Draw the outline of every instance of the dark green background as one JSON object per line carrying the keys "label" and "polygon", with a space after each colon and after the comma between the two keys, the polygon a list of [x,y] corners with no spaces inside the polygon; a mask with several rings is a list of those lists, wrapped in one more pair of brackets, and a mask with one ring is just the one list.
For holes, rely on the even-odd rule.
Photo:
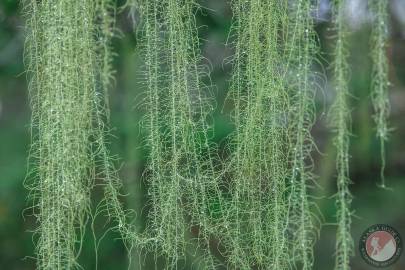
{"label": "dark green background", "polygon": [[[390,90],[392,113],[389,124],[393,129],[387,148],[387,183],[394,191],[380,190],[376,184],[379,180],[379,144],[374,134],[375,128],[371,117],[370,92],[370,77],[371,65],[369,52],[370,14],[362,8],[367,0],[352,0],[347,15],[351,26],[350,63],[351,69],[350,90],[353,96],[351,101],[353,124],[351,150],[351,172],[354,216],[352,234],[354,239],[356,255],[353,260],[353,270],[373,269],[359,257],[358,242],[361,232],[374,223],[385,223],[395,227],[405,238],[405,33],[405,0],[391,1],[391,23],[389,47],[387,53],[389,60],[389,76],[393,85]],[[35,268],[33,234],[29,231],[35,228],[35,220],[26,209],[29,205],[26,200],[27,192],[23,185],[27,169],[27,158],[30,140],[29,128],[30,116],[26,78],[23,64],[24,22],[19,1],[0,0],[0,269],[21,270]],[[117,157],[117,164],[127,195],[123,201],[128,209],[143,210],[145,188],[140,181],[140,175],[145,164],[145,153],[141,145],[144,131],[139,123],[142,113],[139,104],[143,89],[139,79],[139,67],[142,60],[136,49],[136,36],[127,10],[123,10],[118,17],[117,25],[122,31],[121,37],[114,40],[114,47],[117,53],[114,64],[117,70],[115,87],[111,92],[111,103],[112,129],[111,150]],[[327,128],[325,115],[333,98],[329,66],[334,34],[329,21],[328,0],[321,0],[320,19],[316,27],[321,45],[320,65],[313,68],[326,76],[320,83],[322,88],[317,95],[317,109],[318,119],[312,131],[321,153],[314,152],[315,171],[322,189],[316,191],[317,201],[326,222],[320,232],[320,237],[315,247],[315,269],[332,269],[334,264],[335,222],[335,206],[332,196],[336,191],[334,179],[334,150],[331,140],[331,131]],[[230,28],[232,16],[228,0],[205,0],[200,2],[206,9],[196,13],[202,39],[201,48],[206,59],[204,64],[210,65],[213,87],[212,91],[216,98],[217,107],[214,117],[215,129],[214,140],[221,144],[233,128],[229,123],[229,108],[225,104],[231,69],[226,59],[232,56],[232,46],[226,45]],[[127,257],[124,248],[117,235],[111,233],[102,241],[99,252],[99,269],[127,269]],[[92,241],[86,236],[84,250],[79,260],[85,269],[95,269]],[[388,269],[405,269],[405,254],[397,263]],[[151,269],[151,256],[147,255],[143,269]],[[142,227],[143,219],[140,215],[136,222]],[[99,221],[97,231],[103,231],[102,221]],[[191,260],[184,268],[193,269]]]}

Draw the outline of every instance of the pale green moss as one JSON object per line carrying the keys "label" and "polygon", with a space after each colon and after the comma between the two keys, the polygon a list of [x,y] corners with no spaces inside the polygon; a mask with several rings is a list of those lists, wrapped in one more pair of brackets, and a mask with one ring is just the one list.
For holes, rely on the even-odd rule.
{"label": "pale green moss", "polygon": [[[96,211],[114,219],[128,249],[134,247],[154,252],[156,258],[165,257],[167,269],[177,269],[190,255],[186,251],[197,242],[201,269],[217,269],[218,261],[211,252],[211,237],[219,238],[228,269],[312,269],[317,217],[314,213],[308,189],[313,183],[311,152],[314,145],[310,132],[314,121],[314,103],[315,87],[311,70],[317,51],[316,39],[312,16],[312,1],[233,0],[235,51],[230,97],[234,105],[233,120],[235,127],[228,146],[230,157],[221,173],[216,166],[215,147],[209,143],[207,119],[212,111],[212,100],[202,80],[207,71],[200,66],[201,56],[194,12],[199,8],[195,0],[140,0],[136,4],[142,18],[141,48],[145,61],[145,125],[148,130],[146,145],[150,153],[144,177],[149,186],[148,196],[151,208],[146,231],[140,234],[128,221],[128,214],[121,205],[119,190],[121,186],[107,147],[108,123],[108,92],[113,78],[111,45],[110,40],[114,33],[114,6],[112,0],[54,1],[27,1],[26,9],[29,13],[26,57],[30,76],[30,92],[33,115],[33,144],[31,156],[38,178],[29,183],[39,223],[37,251],[39,269],[76,269],[85,225],[93,215],[90,211],[90,194],[94,179],[102,178],[106,196]],[[351,221],[348,162],[350,119],[346,48],[347,32],[343,16],[343,0],[335,0],[334,19],[337,32],[334,67],[336,97],[331,113],[336,133],[335,142],[336,147],[338,227],[336,249],[336,269],[349,270],[353,247],[350,231]],[[387,65],[382,59],[386,42],[383,28],[377,28],[373,40],[373,58],[376,63],[373,101],[383,156],[388,109],[386,93]],[[382,4],[378,6],[378,18],[386,22]],[[191,229],[198,229],[197,241],[190,237]],[[220,187],[221,176],[228,182]],[[212,210],[213,201],[220,210]]]}
{"label": "pale green moss", "polygon": [[26,58],[31,76],[30,87],[32,114],[33,143],[31,156],[35,164],[35,173],[39,176],[30,186],[32,195],[39,211],[35,213],[39,221],[37,248],[37,269],[78,269],[77,261],[85,225],[89,217],[90,200],[89,193],[94,179],[91,168],[92,160],[89,142],[93,132],[92,119],[95,86],[94,79],[95,46],[93,37],[94,31],[94,7],[91,1],[70,2],[72,1],[26,1],[26,7],[29,12],[27,50]]}
{"label": "pale green moss", "polygon": [[376,124],[377,133],[377,137],[380,141],[381,163],[381,172],[380,174],[381,180],[380,187],[386,188],[384,172],[386,163],[385,156],[385,143],[388,138],[389,133],[388,122],[390,107],[388,93],[389,84],[388,71],[387,47],[388,39],[388,1],[382,1],[374,0],[369,2],[371,8],[375,16],[372,27],[371,42],[371,54],[373,63],[372,82],[372,91],[371,95],[374,112],[373,116]]}
{"label": "pale green moss", "polygon": [[146,116],[145,122],[149,132],[146,143],[150,152],[145,177],[149,184],[150,204],[151,208],[146,239],[140,240],[140,246],[151,246],[157,256],[162,255],[167,259],[166,267],[172,269],[176,268],[180,260],[186,257],[186,246],[190,243],[189,232],[193,226],[197,226],[199,230],[198,240],[204,251],[202,260],[213,269],[216,263],[210,254],[209,234],[217,233],[214,224],[209,218],[209,206],[210,198],[220,198],[220,193],[214,167],[207,135],[208,130],[207,115],[212,111],[207,90],[201,79],[205,74],[200,65],[199,41],[193,13],[198,6],[193,0],[156,0],[139,2],[143,25],[141,48],[145,54],[145,64],[147,95],[145,101]]}
{"label": "pale green moss", "polygon": [[119,182],[115,176],[115,172],[106,149],[105,137],[106,131],[105,125],[106,103],[104,99],[111,76],[111,62],[109,42],[114,17],[110,17],[112,2],[103,0],[97,1],[45,1],[26,0],[24,9],[28,14],[26,52],[25,57],[30,80],[29,86],[32,111],[32,147],[31,151],[32,173],[37,179],[28,178],[27,183],[34,205],[33,209],[39,225],[37,232],[38,238],[37,245],[37,269],[81,269],[76,260],[80,254],[82,240],[86,224],[92,217],[90,202],[90,195],[95,179],[102,175],[106,181],[106,205],[106,209],[115,213],[110,216],[124,216],[118,198]]}
{"label": "pale green moss", "polygon": [[282,15],[283,4],[276,1],[254,0],[252,1],[233,1],[234,22],[233,30],[236,40],[235,46],[234,69],[232,81],[231,96],[234,106],[234,122],[236,130],[232,137],[232,157],[228,166],[231,179],[232,206],[229,210],[230,224],[228,236],[229,261],[230,267],[240,267],[247,269],[254,267],[261,269],[287,269],[290,263],[288,252],[288,241],[285,234],[288,223],[287,182],[290,171],[288,165],[288,155],[289,149],[287,120],[289,108],[289,98],[288,93],[284,87],[283,61],[280,49],[279,27],[283,19]]}
{"label": "pale green moss", "polygon": [[336,195],[337,217],[336,259],[335,270],[350,270],[350,257],[353,256],[353,241],[350,233],[352,212],[350,208],[352,196],[349,190],[350,179],[349,176],[349,153],[350,135],[351,119],[348,101],[349,96],[348,81],[347,42],[348,31],[344,16],[345,0],[334,0],[333,18],[337,33],[335,49],[335,57],[333,65],[333,70],[336,94],[331,113],[331,122],[335,129],[335,136],[334,140],[336,148],[337,187],[338,191]]}
{"label": "pale green moss", "polygon": [[309,188],[314,186],[315,180],[312,171],[313,167],[311,153],[314,147],[311,129],[315,118],[314,111],[315,107],[314,103],[316,87],[316,74],[311,70],[317,51],[316,37],[313,19],[311,13],[315,8],[310,1],[298,0],[287,9],[290,18],[286,21],[286,41],[284,55],[287,64],[285,84],[290,93],[289,132],[290,132],[288,144],[292,144],[289,148],[290,154],[290,171],[291,169],[289,188],[289,231],[292,236],[292,259],[300,269],[312,269],[314,260],[313,247],[315,243],[317,231],[314,222],[320,223],[319,216],[312,210],[317,209],[310,199]]}

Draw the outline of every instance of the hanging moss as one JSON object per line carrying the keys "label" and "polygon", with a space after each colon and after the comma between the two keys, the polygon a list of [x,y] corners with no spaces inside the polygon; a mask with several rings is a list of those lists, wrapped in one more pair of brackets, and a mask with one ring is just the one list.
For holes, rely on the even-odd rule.
{"label": "hanging moss", "polygon": [[107,120],[109,120],[109,111],[108,92],[114,79],[114,70],[112,66],[113,55],[113,51],[111,47],[111,41],[115,34],[115,16],[116,12],[115,7],[115,0],[97,0],[95,6],[96,4],[96,12],[97,42],[97,59],[99,63],[100,71],[100,80],[99,78],[101,93],[103,94],[104,100],[103,99],[104,104],[103,111],[105,112]]}
{"label": "hanging moss", "polygon": [[[76,269],[85,226],[91,217],[90,195],[95,179],[102,179],[105,194],[96,214],[101,212],[114,219],[128,249],[134,247],[154,251],[157,268],[158,258],[164,257],[166,270],[181,268],[191,245],[197,243],[199,265],[204,269],[217,269],[219,263],[213,252],[212,236],[220,240],[226,267],[233,269],[312,269],[314,264],[313,246],[316,238],[318,217],[314,214],[309,189],[314,183],[311,154],[314,146],[311,130],[314,120],[314,97],[316,88],[312,67],[317,51],[311,1],[233,0],[235,52],[230,98],[234,105],[233,118],[235,129],[228,146],[230,154],[222,173],[218,173],[214,146],[210,144],[208,118],[213,109],[208,87],[202,81],[207,72],[199,65],[202,61],[194,12],[200,8],[194,0],[137,0],[142,19],[141,48],[145,58],[145,125],[148,130],[146,142],[149,156],[143,178],[147,181],[150,212],[145,233],[141,234],[128,222],[128,214],[121,205],[119,190],[121,185],[108,150],[108,92],[113,80],[111,38],[114,34],[114,6],[112,0],[50,1],[26,0],[26,9],[29,13],[26,57],[30,76],[30,93],[33,116],[33,144],[31,156],[37,178],[28,183],[39,223],[37,247],[38,269]],[[336,247],[336,269],[349,270],[354,245],[350,233],[351,217],[349,183],[349,148],[350,114],[348,99],[347,29],[343,19],[344,0],[335,0],[333,15],[337,36],[333,68],[335,79],[336,96],[331,112],[335,133],[337,180],[338,191],[336,198],[338,227]],[[376,113],[375,117],[382,150],[382,186],[384,186],[384,145],[387,135],[387,63],[384,56],[386,16],[385,5],[379,3],[374,6],[380,22],[373,33],[374,83],[373,102]]]}
{"label": "hanging moss", "polygon": [[314,145],[311,130],[314,120],[314,102],[316,87],[315,81],[316,77],[312,71],[312,67],[317,51],[316,37],[311,13],[315,8],[310,1],[300,0],[289,6],[287,26],[284,54],[287,63],[285,83],[290,92],[289,139],[287,143],[292,145],[289,150],[290,154],[291,171],[289,187],[289,227],[293,239],[291,248],[292,256],[301,269],[313,269],[313,247],[315,243],[317,231],[314,222],[320,223],[319,216],[311,212],[311,206],[315,203],[310,200],[308,188],[314,186],[315,180],[312,171],[313,165],[311,155]]}
{"label": "hanging moss", "polygon": [[335,132],[335,136],[334,140],[337,153],[336,158],[337,180],[337,187],[338,191],[336,195],[337,217],[337,221],[336,260],[335,269],[340,270],[346,270],[350,269],[350,258],[353,254],[353,241],[350,233],[351,221],[351,212],[350,207],[352,196],[349,190],[350,179],[349,176],[349,153],[351,117],[348,102],[349,95],[348,84],[347,41],[348,32],[345,22],[344,12],[345,4],[345,0],[334,0],[333,18],[337,33],[335,49],[335,57],[333,66],[333,70],[336,94],[334,104],[333,102],[331,113],[332,118],[330,123],[334,124]]}
{"label": "hanging moss", "polygon": [[232,179],[233,206],[230,210],[231,224],[229,231],[230,264],[244,268],[273,269],[287,269],[294,266],[304,269],[313,269],[313,248],[316,232],[313,219],[319,220],[310,210],[308,187],[313,184],[311,152],[313,145],[313,140],[310,132],[314,119],[314,98],[315,86],[312,82],[311,66],[316,52],[315,36],[311,14],[313,6],[309,1],[298,1],[294,3],[258,0],[249,2],[233,1],[234,21],[234,33],[236,37],[234,65],[231,94],[235,106],[234,121],[237,130],[233,136],[233,151],[229,166]]}
{"label": "hanging moss", "polygon": [[111,1],[30,1],[26,0],[25,9],[28,14],[27,25],[27,38],[25,58],[30,79],[29,85],[32,111],[32,147],[31,151],[32,173],[36,178],[26,182],[34,203],[34,212],[39,224],[37,231],[37,269],[81,269],[77,262],[81,247],[85,226],[91,218],[90,193],[96,179],[102,175],[106,181],[106,191],[115,194],[106,196],[117,200],[107,200],[107,209],[121,209],[118,199],[118,180],[112,176],[115,172],[106,149],[105,136],[105,126],[106,105],[104,99],[111,76],[111,60],[108,41],[111,37],[110,33],[113,19],[108,19],[113,5]]}
{"label": "hanging moss", "polygon": [[229,211],[230,222],[229,233],[229,264],[233,267],[267,269],[286,269],[289,264],[287,249],[288,245],[285,235],[287,220],[286,182],[289,174],[288,163],[288,148],[287,139],[288,130],[286,120],[289,104],[288,94],[283,87],[283,73],[278,67],[282,65],[282,58],[279,52],[279,26],[281,22],[281,3],[274,1],[254,0],[252,1],[233,1],[234,23],[233,30],[236,37],[234,64],[234,70],[232,80],[231,96],[234,104],[234,121],[236,130],[232,138],[232,157],[228,166],[232,177],[231,182],[232,206]]}
{"label": "hanging moss", "polygon": [[376,124],[377,136],[380,142],[381,162],[381,171],[380,175],[381,179],[381,187],[385,188],[385,179],[384,172],[386,163],[385,158],[385,143],[388,138],[389,132],[388,123],[387,125],[390,110],[388,94],[389,83],[388,74],[388,60],[386,54],[388,39],[388,1],[377,1],[375,0],[370,2],[371,9],[374,13],[375,16],[372,28],[371,41],[371,54],[373,63],[372,82],[372,91],[371,95],[374,112],[373,116]]}
{"label": "hanging moss", "polygon": [[114,54],[112,48],[111,42],[115,34],[115,15],[116,13],[114,0],[98,0],[95,2],[96,8],[96,32],[97,36],[96,45],[96,64],[98,69],[97,78],[98,91],[95,92],[93,109],[95,130],[93,137],[94,164],[98,174],[97,176],[103,180],[103,186],[105,194],[104,199],[104,203],[99,204],[100,208],[96,211],[105,211],[107,217],[115,218],[116,226],[128,248],[132,245],[131,241],[133,237],[132,233],[133,229],[128,220],[129,212],[124,210],[119,199],[121,195],[119,192],[122,186],[108,149],[109,123],[109,110],[108,93],[114,82],[114,71],[112,64]]}
{"label": "hanging moss", "polygon": [[198,6],[193,0],[157,0],[155,1],[141,1],[140,6],[144,24],[143,29],[142,48],[145,54],[145,63],[147,96],[145,102],[147,114],[145,120],[149,132],[146,144],[150,150],[148,165],[145,177],[149,185],[149,191],[151,210],[148,227],[148,237],[144,242],[151,243],[157,256],[162,255],[167,258],[166,268],[176,268],[180,260],[185,258],[186,248],[190,241],[189,236],[192,227],[197,227],[199,243],[204,246],[203,262],[213,268],[215,264],[213,257],[209,255],[209,235],[216,232],[214,225],[209,219],[209,207],[210,197],[219,198],[220,193],[214,173],[214,167],[207,135],[208,130],[207,115],[212,111],[205,85],[201,82],[205,72],[200,66],[199,42],[193,13]]}
{"label": "hanging moss", "polygon": [[26,59],[29,63],[28,69],[31,74],[30,91],[33,114],[33,137],[32,157],[35,161],[35,171],[39,178],[32,183],[31,191],[39,212],[35,214],[39,222],[37,247],[38,269],[78,269],[77,260],[90,206],[89,194],[93,181],[89,141],[92,134],[92,116],[95,86],[94,81],[94,67],[95,57],[93,33],[95,29],[93,24],[94,8],[92,1],[71,2],[63,1],[34,1],[26,2],[30,15],[28,22],[28,38]]}

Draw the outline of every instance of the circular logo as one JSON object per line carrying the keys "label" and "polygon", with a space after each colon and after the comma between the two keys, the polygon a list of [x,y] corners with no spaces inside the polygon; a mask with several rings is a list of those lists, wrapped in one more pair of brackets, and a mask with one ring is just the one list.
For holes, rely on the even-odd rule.
{"label": "circular logo", "polygon": [[368,228],[362,235],[360,239],[360,253],[364,260],[369,264],[375,267],[386,267],[393,264],[400,257],[402,250],[402,242],[401,238],[399,234],[395,229],[388,225],[382,224],[377,224]]}

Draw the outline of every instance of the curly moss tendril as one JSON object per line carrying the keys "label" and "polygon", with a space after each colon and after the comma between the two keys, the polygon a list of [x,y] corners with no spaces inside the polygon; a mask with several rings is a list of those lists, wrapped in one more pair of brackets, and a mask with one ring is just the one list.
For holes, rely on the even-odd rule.
{"label": "curly moss tendril", "polygon": [[313,20],[311,13],[314,7],[309,1],[299,0],[288,9],[290,15],[287,24],[285,54],[287,66],[286,73],[286,86],[290,93],[290,133],[291,171],[289,187],[289,229],[293,238],[291,249],[293,250],[292,257],[300,269],[312,269],[314,260],[313,255],[313,248],[316,239],[317,233],[315,221],[320,225],[320,218],[311,210],[311,206],[316,209],[314,202],[311,202],[308,192],[308,188],[313,186],[315,182],[312,172],[313,165],[311,155],[314,144],[312,136],[310,132],[315,119],[314,110],[314,99],[316,88],[314,81],[315,77],[312,73],[311,69],[317,52],[316,35],[314,29]]}
{"label": "curly moss tendril", "polygon": [[94,137],[95,166],[99,174],[98,177],[103,180],[103,186],[105,194],[104,199],[104,203],[99,204],[97,211],[106,212],[106,216],[113,218],[116,223],[115,227],[121,234],[125,243],[127,248],[132,248],[133,229],[127,220],[131,212],[124,209],[119,199],[121,196],[120,191],[122,184],[119,178],[110,153],[108,149],[108,142],[109,130],[108,126],[109,118],[109,110],[108,93],[114,81],[114,71],[112,64],[114,54],[111,46],[111,41],[117,31],[115,27],[115,17],[116,11],[115,4],[115,0],[97,0],[96,5],[97,15],[96,19],[97,33],[97,50],[98,56],[96,60],[99,69],[98,80],[94,83],[98,83],[98,87],[99,91],[95,93],[94,100],[94,122],[96,127]]}
{"label": "curly moss tendril", "polygon": [[388,122],[390,107],[388,95],[389,82],[388,73],[388,60],[386,55],[386,51],[388,40],[388,1],[371,1],[371,9],[374,11],[375,17],[372,29],[371,40],[371,53],[373,65],[372,78],[372,92],[371,94],[374,111],[374,118],[376,125],[377,133],[376,135],[380,142],[381,166],[381,170],[380,174],[381,180],[380,186],[384,188],[386,187],[385,182],[385,177],[384,172],[386,163],[385,156],[385,142],[387,141],[389,133]]}
{"label": "curly moss tendril", "polygon": [[344,10],[345,0],[335,0],[333,17],[336,28],[337,34],[335,49],[335,58],[333,67],[336,93],[334,104],[332,105],[331,116],[332,116],[331,123],[334,123],[335,132],[335,136],[334,140],[337,151],[336,161],[337,177],[337,192],[336,196],[337,216],[337,222],[336,257],[335,270],[350,270],[350,258],[353,254],[353,241],[350,232],[352,214],[350,208],[352,196],[349,190],[350,179],[349,176],[349,147],[351,119],[348,101],[349,96],[348,83],[348,74],[347,51],[346,43],[347,41],[347,27],[345,23]]}

